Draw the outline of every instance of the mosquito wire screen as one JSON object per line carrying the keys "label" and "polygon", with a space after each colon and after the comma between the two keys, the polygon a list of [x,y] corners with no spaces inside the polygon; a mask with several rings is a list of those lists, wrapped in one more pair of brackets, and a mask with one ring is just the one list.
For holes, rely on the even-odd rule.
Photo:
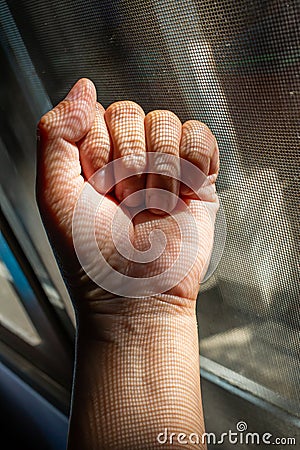
{"label": "mosquito wire screen", "polygon": [[[227,239],[222,259],[215,273],[201,288],[198,307],[201,355],[254,383],[256,390],[262,389],[282,400],[290,411],[299,412],[300,390],[299,347],[299,160],[300,135],[299,126],[300,82],[299,78],[300,44],[299,30],[300,16],[297,1],[265,0],[201,0],[107,0],[49,1],[12,0],[7,3],[38,77],[53,103],[60,101],[74,82],[81,77],[90,77],[96,85],[99,101],[106,107],[115,100],[129,99],[139,103],[146,112],[153,109],[171,109],[183,120],[196,119],[206,123],[218,139],[221,157],[221,168],[218,187],[227,222]],[[26,158],[34,158],[34,148],[27,147]]]}

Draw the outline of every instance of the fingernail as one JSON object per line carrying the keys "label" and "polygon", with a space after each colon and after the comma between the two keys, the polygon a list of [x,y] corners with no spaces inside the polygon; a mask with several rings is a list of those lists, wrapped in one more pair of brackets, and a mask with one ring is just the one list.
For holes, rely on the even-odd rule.
{"label": "fingernail", "polygon": [[98,192],[102,194],[106,194],[107,193],[113,188],[114,184],[114,178],[113,169],[112,165],[108,164],[99,170],[94,174],[90,177],[89,181]]}
{"label": "fingernail", "polygon": [[180,191],[182,195],[189,195],[193,194],[192,188],[191,190],[188,186],[187,187],[184,183],[182,186],[181,184]]}
{"label": "fingernail", "polygon": [[129,189],[124,189],[123,194],[124,204],[129,207],[136,207],[142,204],[144,200],[144,195],[142,190],[133,192]]}
{"label": "fingernail", "polygon": [[168,191],[160,189],[154,189],[155,192],[151,192],[146,194],[146,204],[147,208],[152,210],[156,214],[162,214],[171,213],[175,207],[178,199],[176,195]]}

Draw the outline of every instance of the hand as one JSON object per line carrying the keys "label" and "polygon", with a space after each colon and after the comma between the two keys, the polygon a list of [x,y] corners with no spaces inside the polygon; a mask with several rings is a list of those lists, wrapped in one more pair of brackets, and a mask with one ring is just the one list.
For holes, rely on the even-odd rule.
{"label": "hand", "polygon": [[[72,220],[76,204],[89,178],[101,168],[117,158],[125,158],[122,167],[123,172],[131,176],[119,182],[104,198],[95,219],[95,234],[98,247],[108,263],[117,271],[130,277],[146,277],[165,272],[174,262],[182,250],[180,248],[182,237],[174,219],[185,213],[181,207],[184,202],[195,219],[199,235],[198,254],[193,267],[186,267],[186,276],[165,293],[175,304],[179,298],[195,300],[199,289],[199,282],[208,264],[213,241],[214,222],[218,207],[218,198],[215,192],[215,183],[219,167],[218,150],[215,138],[205,125],[197,121],[188,121],[183,126],[175,114],[167,110],[149,112],[146,117],[141,107],[134,102],[122,101],[111,104],[106,111],[96,100],[96,92],[93,83],[87,79],[81,79],[75,85],[64,100],[41,119],[38,127],[39,139],[37,178],[37,198],[43,221],[73,300],[88,298],[100,300],[110,295],[94,283],[83,271],[75,254],[72,236]],[[112,225],[117,212],[121,231],[129,221],[125,211],[118,206],[123,200],[129,211],[134,213],[144,201],[147,209],[138,213],[130,223],[128,229],[132,246],[144,253],[149,247],[149,234],[156,229],[162,230],[166,239],[166,248],[160,257],[151,262],[141,264],[127,259],[118,252],[112,238]],[[200,189],[201,200],[174,177],[180,178],[179,157],[191,162],[207,176],[207,186]],[[156,167],[156,171],[165,175],[146,173],[146,151],[175,155],[168,167]],[[85,237],[85,230],[89,225],[87,201],[77,213],[77,218],[80,222],[80,234],[83,248],[88,249],[90,244]],[[170,199],[161,192],[156,200],[149,194],[153,188],[167,190],[184,201],[170,204]],[[104,269],[98,261],[94,261],[90,271],[101,276]],[[163,210],[169,207],[170,215],[154,207],[159,204]],[[147,189],[134,195],[130,195],[142,189]],[[119,240],[125,240],[121,232]],[[120,174],[114,173],[116,179]]]}
{"label": "hand", "polygon": [[[156,437],[166,428],[176,436],[193,433],[202,436],[204,428],[200,389],[198,337],[194,301],[198,293],[199,283],[208,263],[213,241],[214,221],[218,206],[215,184],[219,165],[218,150],[215,138],[206,126],[197,121],[188,121],[182,126],[178,118],[170,111],[154,111],[145,116],[140,106],[130,101],[115,102],[106,111],[96,100],[96,91],[91,81],[83,79],[76,83],[64,101],[43,117],[38,125],[39,134],[37,180],[37,199],[44,224],[67,285],[77,313],[76,355],[68,449],[99,450],[110,448],[117,450],[139,450],[161,448]],[[135,301],[104,290],[89,277],[79,263],[74,247],[72,221],[75,211],[78,239],[86,257],[93,253],[93,241],[87,232],[91,225],[90,221],[99,198],[103,200],[92,224],[97,246],[111,267],[130,278],[144,278],[135,282],[137,287],[143,286],[147,277],[161,273],[165,278],[170,276],[167,270],[187,248],[194,252],[196,243],[196,258],[191,267],[183,261],[179,270],[186,275],[176,282],[177,272],[173,273],[175,283],[165,292]],[[165,234],[166,246],[162,255],[146,263],[134,262],[120,254],[113,240],[112,228],[122,248],[132,242],[133,248],[147,253],[151,231],[159,229]],[[201,200],[180,181],[182,166],[179,157],[190,162],[207,176],[207,183],[198,186]],[[98,185],[99,194],[87,181],[92,175],[112,161],[121,161],[123,165],[112,173],[105,173],[113,179],[107,181],[115,185],[104,198]],[[150,152],[174,155],[170,164],[156,165],[154,173],[147,173]],[[89,262],[89,274],[106,278],[105,265],[96,259]],[[142,203],[147,207],[130,221],[127,214],[135,214]],[[192,230],[187,212],[195,219],[196,228]],[[151,194],[158,188],[164,189],[155,200]],[[131,177],[120,181],[120,171]],[[128,206],[121,208],[119,203],[123,201]],[[186,234],[182,247],[182,236],[180,231]],[[181,231],[175,220],[181,221]],[[171,448],[182,448],[180,443]]]}

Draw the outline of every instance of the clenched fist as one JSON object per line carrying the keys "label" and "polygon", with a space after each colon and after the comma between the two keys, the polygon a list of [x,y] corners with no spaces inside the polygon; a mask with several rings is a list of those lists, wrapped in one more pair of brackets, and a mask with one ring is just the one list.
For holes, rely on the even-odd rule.
{"label": "clenched fist", "polygon": [[[136,292],[142,295],[165,291],[173,297],[196,299],[200,281],[208,264],[213,241],[214,221],[218,206],[218,198],[215,192],[215,183],[219,167],[218,150],[215,138],[205,124],[192,120],[182,124],[175,114],[166,110],[153,111],[145,115],[141,107],[132,101],[121,101],[110,105],[106,111],[96,100],[96,91],[92,82],[82,78],[75,85],[65,99],[55,108],[42,117],[38,127],[40,139],[37,176],[37,197],[43,220],[73,300],[84,301],[84,297],[100,299],[111,289],[102,289],[100,280],[110,280],[112,294],[122,292],[126,295],[126,280],[135,279]],[[91,199],[87,194],[76,209],[76,225],[78,246],[87,254],[83,259],[91,258],[87,265],[89,270],[82,270],[75,253],[72,232],[72,223],[75,207],[88,181],[92,176],[109,163],[119,159],[118,163],[102,176],[102,185],[90,187]],[[93,256],[94,241],[86,230],[92,225],[99,251],[113,272],[108,279],[107,267]],[[91,208],[97,209],[93,201],[104,187],[103,183],[109,187],[97,211],[93,215]],[[199,176],[187,166],[182,167],[182,161],[187,161],[198,169]],[[189,229],[190,221],[186,219],[188,213],[193,216],[197,228]],[[153,230],[160,230],[164,236],[164,242],[152,235]],[[146,289],[145,278],[150,278],[154,290]],[[193,190],[183,182],[183,171]],[[189,256],[197,251],[195,258],[189,262]],[[133,257],[135,248],[140,258]],[[149,154],[153,155],[149,169]],[[152,261],[148,246],[152,246]],[[119,280],[116,273],[124,275]],[[118,249],[118,241],[124,252]],[[177,266],[170,270],[177,260]]]}

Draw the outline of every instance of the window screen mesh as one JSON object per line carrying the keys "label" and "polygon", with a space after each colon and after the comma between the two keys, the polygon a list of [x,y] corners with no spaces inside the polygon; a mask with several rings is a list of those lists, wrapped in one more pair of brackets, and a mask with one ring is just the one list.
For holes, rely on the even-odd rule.
{"label": "window screen mesh", "polygon": [[[200,292],[199,317],[202,355],[238,373],[275,393],[294,411],[299,411],[300,391],[299,346],[299,170],[300,131],[299,126],[300,88],[299,72],[300,48],[298,1],[263,0],[141,1],[126,0],[44,1],[15,0],[8,3],[37,73],[53,103],[60,101],[74,82],[81,77],[90,77],[96,85],[99,101],[106,107],[115,100],[129,99],[138,102],[146,112],[153,109],[172,109],[182,120],[195,119],[206,122],[218,139],[221,157],[221,169],[218,186],[227,221],[227,242],[221,262],[216,271]],[[34,148],[28,148],[28,158],[34,158]]]}

